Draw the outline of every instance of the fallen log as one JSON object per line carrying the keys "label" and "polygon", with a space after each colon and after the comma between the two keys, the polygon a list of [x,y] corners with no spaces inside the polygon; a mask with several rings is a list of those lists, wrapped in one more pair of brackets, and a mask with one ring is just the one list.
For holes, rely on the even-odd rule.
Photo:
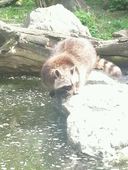
{"label": "fallen log", "polygon": [[[35,27],[39,24],[34,23],[34,27],[30,26],[31,20],[27,21],[27,23],[26,27],[7,24],[1,21],[0,22],[0,73],[3,74],[7,73],[18,74],[39,74],[42,65],[45,60],[49,57],[52,50],[54,46],[57,42],[70,36],[80,37],[87,38],[92,42],[97,51],[98,55],[106,57],[117,56],[121,56],[123,61],[123,57],[125,57],[125,65],[126,63],[126,59],[128,56],[128,37],[122,37],[117,39],[109,40],[103,40],[92,37],[90,35],[88,32],[87,28],[84,27],[76,17],[75,25],[74,22],[72,25],[74,26],[68,29],[71,31],[65,30],[66,28],[67,30],[67,25],[69,25],[69,20],[66,25],[63,32],[62,33],[62,28],[58,28],[56,32],[56,27],[60,25],[55,26],[54,22],[52,20],[53,27],[49,26],[50,30],[46,29],[45,29],[39,30],[41,29]],[[71,15],[71,21],[73,22],[74,17],[70,11]],[[69,18],[69,13],[68,13],[67,17]],[[65,18],[65,23],[67,20],[67,18]],[[68,10],[64,8],[64,10],[69,11]],[[55,8],[57,5],[53,7]],[[59,5],[59,9],[60,11],[60,7]],[[56,23],[59,24],[61,23]]]}
{"label": "fallen log", "polygon": [[127,38],[123,37],[125,38],[121,38],[113,40],[103,41],[99,41],[100,43],[101,44],[96,47],[97,52],[99,55],[108,56],[119,56],[128,57],[128,36]]}

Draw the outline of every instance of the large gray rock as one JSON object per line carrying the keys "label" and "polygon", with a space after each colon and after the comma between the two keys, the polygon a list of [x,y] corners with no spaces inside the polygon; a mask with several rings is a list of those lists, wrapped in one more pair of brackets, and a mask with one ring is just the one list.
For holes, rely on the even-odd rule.
{"label": "large gray rock", "polygon": [[69,113],[67,120],[67,130],[68,136],[70,140],[75,146],[78,151],[94,156],[98,157],[102,155],[103,159],[108,161],[113,160],[119,160],[128,158],[128,135],[127,131],[128,127],[128,85],[120,83],[112,79],[100,72],[93,72],[90,76],[90,80],[86,86],[81,91],[79,95],[75,95],[65,102],[64,101],[63,105]]}
{"label": "large gray rock", "polygon": [[27,19],[26,23],[26,27],[34,29],[34,28],[42,30],[50,31],[54,32],[58,34],[59,33],[64,34],[68,36],[69,34],[69,36],[73,34],[77,35],[90,36],[91,36],[87,27],[82,25],[79,19],[70,11],[65,8],[60,4],[59,4],[44,8],[38,8],[30,13],[29,17]]}

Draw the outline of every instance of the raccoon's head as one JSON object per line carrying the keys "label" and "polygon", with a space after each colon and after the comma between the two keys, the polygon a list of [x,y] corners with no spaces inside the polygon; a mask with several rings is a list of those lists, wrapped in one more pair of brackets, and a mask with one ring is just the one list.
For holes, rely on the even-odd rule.
{"label": "raccoon's head", "polygon": [[59,91],[59,92],[62,91],[64,93],[68,93],[69,95],[73,95],[78,93],[79,87],[79,72],[77,67],[75,66],[72,67],[67,69],[60,69],[62,70],[58,69],[54,70],[54,79],[55,77],[54,84],[54,90]]}

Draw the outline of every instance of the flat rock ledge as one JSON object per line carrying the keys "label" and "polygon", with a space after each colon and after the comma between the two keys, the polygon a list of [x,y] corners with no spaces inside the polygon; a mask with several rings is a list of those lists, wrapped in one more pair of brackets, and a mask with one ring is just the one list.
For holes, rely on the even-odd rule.
{"label": "flat rock ledge", "polygon": [[128,127],[128,85],[123,83],[118,82],[110,78],[106,75],[100,72],[93,71],[90,76],[88,84],[81,90],[80,94],[74,96],[69,99],[63,103],[64,111],[66,107],[66,109],[69,114],[67,118],[67,131],[68,137],[77,150],[81,152],[97,158],[101,157],[103,160],[110,161],[115,161],[128,160],[128,135],[127,131]]}

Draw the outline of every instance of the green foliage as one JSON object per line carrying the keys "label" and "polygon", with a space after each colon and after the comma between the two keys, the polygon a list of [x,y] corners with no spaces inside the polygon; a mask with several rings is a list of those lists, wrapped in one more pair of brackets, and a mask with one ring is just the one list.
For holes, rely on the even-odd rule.
{"label": "green foliage", "polygon": [[97,12],[96,10],[96,17],[97,31],[98,29],[96,36],[97,38],[108,39],[112,38],[112,34],[113,32],[118,31],[122,29],[127,29],[128,27],[128,16],[126,11],[126,13],[122,11],[120,12],[114,11],[116,12],[104,11],[101,12],[99,11]]}
{"label": "green foliage", "polygon": [[[79,18],[83,25],[86,25],[89,29],[91,34],[95,37],[104,39],[108,39],[112,38],[112,33],[119,30],[124,29],[128,29],[128,16],[127,11],[116,11],[104,10],[103,7],[103,1],[105,2],[105,0],[91,0],[86,0],[86,3],[92,8],[88,11],[90,12],[80,11],[76,11],[75,15]],[[23,22],[26,18],[27,14],[35,8],[36,8],[36,5],[34,0],[23,0],[23,2],[22,6],[18,7],[16,5],[12,5],[7,7],[0,8],[0,20],[2,20],[6,22],[15,23],[23,23]],[[106,0],[107,1],[115,2],[116,0]],[[128,2],[128,0],[120,0],[121,2],[126,1]],[[117,0],[118,1],[119,3],[119,0]]]}
{"label": "green foliage", "polygon": [[7,22],[16,23],[22,23],[26,17],[29,12],[33,9],[35,8],[35,2],[32,0],[23,0],[23,2],[22,6],[17,6],[14,4],[10,6],[0,8],[0,19]]}
{"label": "green foliage", "polygon": [[128,8],[128,0],[109,0],[108,5],[111,10],[127,10]]}
{"label": "green foliage", "polygon": [[80,20],[82,24],[87,26],[89,29],[93,37],[94,36],[95,36],[97,32],[97,28],[96,24],[95,17],[91,12],[85,12],[81,10],[77,11],[76,10],[75,14]]}
{"label": "green foliage", "polygon": [[[85,0],[88,6],[89,5],[91,8],[90,13],[92,13],[95,19],[95,23],[94,27],[96,27],[95,32],[95,34],[91,34],[94,36],[98,38],[105,39],[111,39],[112,37],[112,33],[116,31],[118,31],[122,29],[128,29],[128,15],[127,11],[113,11],[113,12],[109,10],[104,10],[103,7],[103,2],[114,1],[112,0]],[[128,3],[128,0],[127,1]]]}

